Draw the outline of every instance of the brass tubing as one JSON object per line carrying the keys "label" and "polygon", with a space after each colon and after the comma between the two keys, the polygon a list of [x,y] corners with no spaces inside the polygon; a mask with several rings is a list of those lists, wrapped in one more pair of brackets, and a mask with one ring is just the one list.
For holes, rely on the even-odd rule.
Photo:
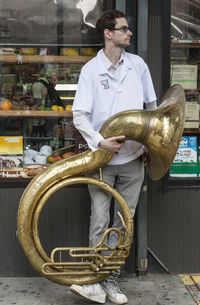
{"label": "brass tubing", "polygon": [[[151,179],[158,180],[166,173],[174,159],[183,132],[185,113],[185,97],[183,88],[179,85],[173,85],[166,93],[163,98],[160,106],[155,110],[132,110],[119,113],[115,115],[105,122],[100,131],[104,138],[114,136],[125,135],[125,140],[134,140],[144,145],[148,148],[147,163],[147,170]],[[94,152],[90,150],[78,155],[60,161],[52,165],[48,168],[44,170],[33,179],[25,190],[21,198],[18,210],[17,221],[18,238],[27,257],[36,270],[41,273],[42,265],[51,260],[45,252],[40,242],[37,225],[40,213],[48,198],[56,191],[66,185],[65,182],[69,177],[73,181],[75,175],[82,175],[106,165],[111,158],[113,154],[101,148]],[[46,275],[47,279],[66,285],[77,284],[94,283],[99,281],[105,277],[97,273],[94,275],[87,275],[83,278],[79,277],[74,277],[68,278],[64,275]],[[124,216],[124,221],[126,230],[122,242],[118,247],[123,255],[123,248],[125,248],[128,256],[133,230],[132,218],[129,213],[129,217]],[[127,213],[123,210],[129,211],[128,206],[117,194],[116,196],[122,204],[122,210],[125,215]],[[112,193],[109,187],[105,187],[108,191]],[[105,186],[105,184],[99,184],[100,187]],[[78,183],[75,179],[73,183]]]}
{"label": "brass tubing", "polygon": [[[103,181],[97,179],[85,177],[73,177],[60,181],[55,184],[49,189],[45,193],[40,200],[35,208],[34,212],[32,216],[32,236],[35,247],[40,256],[44,260],[40,267],[40,269],[45,262],[51,262],[51,259],[48,257],[43,248],[40,241],[38,229],[39,218],[43,208],[47,202],[48,199],[57,191],[62,188],[75,184],[92,184],[100,187],[111,194],[115,198],[119,205],[123,213],[123,217],[124,217],[127,228],[133,233],[133,222],[131,213],[125,201],[118,192],[109,185]],[[71,278],[68,279],[63,273],[63,278],[60,274],[58,279],[56,275],[51,278],[52,281],[60,282],[64,281],[66,285],[71,285]],[[73,278],[73,283],[84,283],[88,281],[87,276],[84,274],[82,278],[79,278],[75,280]],[[97,275],[96,278],[99,282],[99,276],[102,280],[102,275]],[[106,231],[102,238],[102,240],[106,237]],[[129,247],[128,251],[129,251],[131,243],[129,243]],[[33,259],[32,264],[36,263]],[[112,229],[108,229],[109,232]],[[37,264],[38,267],[38,261]],[[121,237],[120,240],[121,242]],[[40,271],[41,273],[41,268]]]}

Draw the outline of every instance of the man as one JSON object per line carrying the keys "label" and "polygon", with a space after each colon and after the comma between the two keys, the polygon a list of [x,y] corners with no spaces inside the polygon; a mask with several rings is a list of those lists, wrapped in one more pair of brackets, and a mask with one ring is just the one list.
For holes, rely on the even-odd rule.
{"label": "man", "polygon": [[[63,104],[58,93],[55,88],[57,81],[57,77],[58,69],[56,64],[47,64],[41,71],[38,80],[35,81],[32,86],[33,101],[35,105],[44,107],[44,110],[49,108],[53,105],[62,106],[64,110]],[[54,132],[52,125],[56,131],[59,120],[56,119],[50,121],[43,119],[32,119],[31,124],[32,136],[37,137],[53,136]]]}
{"label": "man", "polygon": [[32,92],[34,101],[38,106],[42,106],[49,107],[53,105],[63,106],[62,102],[57,91],[56,91],[55,87],[57,83],[57,68],[55,64],[51,65],[49,64],[41,71],[39,79],[37,81],[33,83],[32,88]]}
{"label": "man", "polygon": [[[99,131],[103,123],[111,116],[121,111],[137,109],[143,109],[144,102],[147,109],[152,109],[156,108],[156,98],[150,74],[147,66],[139,56],[124,52],[124,48],[129,46],[132,33],[128,27],[128,23],[123,13],[119,11],[106,11],[98,20],[96,24],[96,29],[104,44],[104,48],[98,52],[97,56],[86,64],[82,69],[73,106],[74,123],[76,127],[81,133],[87,142],[89,147],[94,151],[101,147],[115,154],[106,166],[102,169],[103,175],[103,180],[112,185],[119,191],[126,201],[130,208],[133,216],[135,211],[140,191],[144,176],[144,164],[140,160],[144,149],[142,144],[132,141],[126,141],[124,144],[124,135],[104,139]],[[89,241],[90,246],[96,245],[109,225],[110,218],[109,214],[110,202],[110,198],[108,194],[94,186],[89,186],[91,201],[91,211]],[[108,279],[93,285],[73,285],[70,287],[71,291],[88,299],[101,303],[105,303],[106,295],[114,304],[123,304],[128,302],[127,298],[121,291],[118,286],[117,279],[120,272],[115,272],[114,276],[110,276]],[[123,230],[122,225],[116,213],[119,205],[115,205],[113,226]],[[115,233],[109,235],[108,243],[112,246],[116,245],[117,238]],[[94,172],[91,177],[98,177],[98,173]]]}

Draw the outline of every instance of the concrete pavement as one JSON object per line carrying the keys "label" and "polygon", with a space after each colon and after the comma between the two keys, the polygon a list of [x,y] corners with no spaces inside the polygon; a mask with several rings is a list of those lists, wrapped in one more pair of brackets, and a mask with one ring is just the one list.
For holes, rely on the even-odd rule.
{"label": "concrete pavement", "polygon": [[[70,292],[68,287],[62,286],[52,282],[42,277],[28,277],[18,278],[14,277],[6,278],[1,277],[0,280],[0,305],[47,305],[67,305],[80,304],[85,305],[98,304],[78,297]],[[178,275],[171,275],[164,273],[156,274],[149,274],[141,278],[135,276],[121,277],[120,280],[120,286],[122,290],[127,296],[129,300],[129,305],[172,305],[170,304],[179,305],[195,305],[196,303],[180,279]],[[106,304],[114,304],[108,301],[107,300]]]}

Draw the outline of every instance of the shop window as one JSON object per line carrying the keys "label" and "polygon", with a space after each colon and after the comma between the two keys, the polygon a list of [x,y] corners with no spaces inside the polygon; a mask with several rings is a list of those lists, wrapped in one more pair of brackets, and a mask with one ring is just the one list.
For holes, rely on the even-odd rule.
{"label": "shop window", "polygon": [[[181,140],[180,145],[173,164],[170,169],[170,180],[174,179],[183,181],[187,181],[186,186],[189,180],[196,180],[198,184],[200,176],[200,137],[199,118],[200,96],[200,6],[199,1],[181,0],[172,0],[171,23],[171,84],[178,83],[182,85],[185,91],[186,101],[186,118],[183,136]],[[195,183],[192,182],[191,185]]]}
{"label": "shop window", "polygon": [[95,1],[49,0],[19,1],[2,0],[0,4],[0,180],[17,178],[15,179],[31,178],[51,163],[69,156],[86,150],[87,146],[80,134],[73,127],[71,110],[79,76],[82,66],[95,55],[102,46],[95,32],[95,22],[105,9],[115,8],[115,1],[93,0]]}
{"label": "shop window", "polygon": [[8,0],[2,0],[0,4],[0,42],[5,44],[17,44],[21,46],[28,44],[40,44],[42,45],[49,44],[53,45],[62,44],[94,44],[98,43],[97,37],[94,30],[96,20],[103,10],[103,1],[97,0],[92,1],[78,0],[40,0],[28,1],[20,0],[16,1]]}

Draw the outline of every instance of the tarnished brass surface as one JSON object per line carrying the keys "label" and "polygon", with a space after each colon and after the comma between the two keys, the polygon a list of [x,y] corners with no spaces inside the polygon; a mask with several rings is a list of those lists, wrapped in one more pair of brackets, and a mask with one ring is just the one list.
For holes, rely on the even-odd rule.
{"label": "tarnished brass surface", "polygon": [[162,99],[161,104],[156,110],[141,110],[125,111],[117,114],[105,122],[101,129],[101,134],[106,138],[112,136],[125,135],[127,140],[135,140],[143,144],[148,148],[147,163],[147,170],[150,178],[154,180],[159,180],[168,170],[176,154],[183,131],[185,118],[185,96],[183,88],[179,85],[173,85],[166,93]]}
{"label": "tarnished brass surface", "polygon": [[[21,198],[18,210],[17,222],[18,230],[18,238],[29,260],[36,270],[51,280],[64,285],[93,283],[99,281],[108,276],[108,270],[111,264],[113,271],[119,268],[128,256],[133,233],[133,223],[131,214],[127,204],[118,192],[101,180],[75,176],[85,174],[105,165],[112,158],[112,154],[102,148],[94,152],[89,150],[81,154],[60,161],[52,165],[34,178],[25,190]],[[63,187],[76,183],[88,183],[97,185],[110,193],[116,199],[122,210],[122,221],[125,228],[125,233],[123,239],[119,233],[119,241],[117,247],[111,250],[111,255],[99,257],[99,251],[103,249],[107,250],[103,237],[101,242],[95,248],[86,251],[86,257],[90,258],[89,263],[80,264],[79,266],[64,263],[60,264],[52,261],[45,252],[40,242],[38,231],[38,223],[41,212],[48,199],[55,192]],[[125,111],[117,114],[104,123],[100,131],[104,138],[112,136],[125,135],[126,140],[134,140],[143,144],[148,148],[147,169],[150,177],[154,180],[160,179],[168,170],[175,156],[180,141],[184,126],[185,104],[185,98],[183,88],[179,85],[175,85],[167,91],[162,100],[162,104],[155,110],[141,110]],[[76,269],[72,275],[71,271],[74,267],[78,270],[76,276]],[[77,249],[70,252],[73,256]]]}
{"label": "tarnished brass surface", "polygon": [[[124,264],[127,256],[128,256],[132,240],[133,230],[133,222],[131,213],[126,203],[119,193],[109,185],[103,181],[96,179],[85,177],[72,177],[69,179],[61,180],[46,191],[39,203],[35,208],[34,214],[32,216],[32,228],[31,232],[33,241],[39,255],[43,259],[42,266],[40,266],[38,271],[42,272],[46,276],[50,279],[63,284],[70,285],[74,283],[82,284],[96,282],[101,280],[109,275],[111,271],[116,269],[115,266],[119,269],[121,264]],[[105,242],[105,239],[111,229],[106,231],[98,245],[91,248],[60,248],[59,251],[68,251],[72,257],[78,257],[76,254],[71,255],[73,251],[86,252],[86,254],[82,254],[80,257],[90,259],[90,261],[86,264],[73,262],[73,271],[72,268],[72,263],[54,264],[54,254],[56,249],[53,250],[50,259],[46,254],[40,242],[38,230],[38,223],[41,212],[47,201],[55,192],[64,187],[77,183],[80,184],[92,184],[100,187],[113,196],[119,204],[123,213],[123,219],[125,226],[125,234],[123,240],[120,231],[117,246],[117,250],[114,248],[108,248]],[[97,269],[91,268],[92,265],[98,267],[98,251],[105,252],[110,250],[112,251],[112,255],[104,255],[104,263],[97,274]],[[62,267],[62,273],[61,268],[51,269],[45,267],[58,267]],[[83,265],[85,266],[84,271],[80,274]],[[107,266],[110,263],[109,271]],[[37,268],[39,263],[37,260]],[[45,261],[49,263],[44,264]],[[114,230],[118,230],[115,227]],[[31,255],[31,261],[33,258]]]}

